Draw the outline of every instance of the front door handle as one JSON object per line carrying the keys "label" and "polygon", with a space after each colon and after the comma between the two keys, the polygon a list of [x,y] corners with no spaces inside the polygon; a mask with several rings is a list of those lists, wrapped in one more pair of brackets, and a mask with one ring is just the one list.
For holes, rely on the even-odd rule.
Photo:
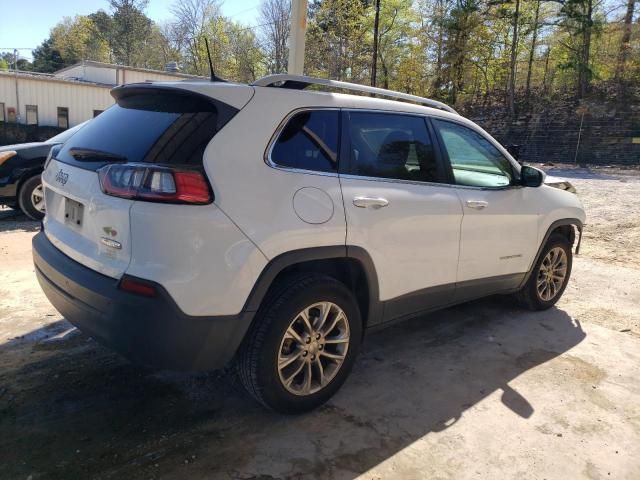
{"label": "front door handle", "polygon": [[388,206],[389,202],[387,199],[380,197],[354,197],[353,202],[354,206],[361,208],[365,208],[370,207],[376,209]]}
{"label": "front door handle", "polygon": [[480,210],[484,209],[488,206],[488,202],[484,201],[469,200],[466,202],[466,206],[473,209]]}

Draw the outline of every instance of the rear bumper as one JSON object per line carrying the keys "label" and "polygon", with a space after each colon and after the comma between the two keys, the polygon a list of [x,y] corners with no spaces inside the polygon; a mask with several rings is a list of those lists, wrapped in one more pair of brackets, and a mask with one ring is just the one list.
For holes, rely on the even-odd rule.
{"label": "rear bumper", "polygon": [[231,360],[247,331],[253,317],[254,312],[244,312],[237,315],[204,317],[187,315],[180,310],[167,292],[159,285],[155,285],[159,295],[152,298],[141,297],[118,289],[118,280],[103,275],[84,266],[65,255],[48,240],[43,231],[33,237],[33,257],[37,278],[48,299],[63,316],[82,331],[136,363],[154,367],[176,370],[210,370],[221,368]]}

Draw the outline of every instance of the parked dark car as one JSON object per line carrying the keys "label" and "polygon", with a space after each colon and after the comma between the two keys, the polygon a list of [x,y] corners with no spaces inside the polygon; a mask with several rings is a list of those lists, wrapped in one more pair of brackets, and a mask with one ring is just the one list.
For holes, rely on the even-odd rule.
{"label": "parked dark car", "polygon": [[41,220],[44,216],[45,203],[40,176],[44,168],[45,161],[52,147],[62,144],[86,123],[86,121],[57,135],[43,142],[37,142],[3,146],[0,146],[0,205],[4,204],[12,208],[19,207],[26,215],[35,220]]}

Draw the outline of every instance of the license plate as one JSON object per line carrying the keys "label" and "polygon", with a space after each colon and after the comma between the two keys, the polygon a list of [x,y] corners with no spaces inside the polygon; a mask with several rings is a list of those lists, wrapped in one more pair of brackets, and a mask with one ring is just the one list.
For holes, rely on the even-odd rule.
{"label": "license plate", "polygon": [[65,222],[71,224],[78,226],[82,226],[84,205],[81,203],[65,197]]}

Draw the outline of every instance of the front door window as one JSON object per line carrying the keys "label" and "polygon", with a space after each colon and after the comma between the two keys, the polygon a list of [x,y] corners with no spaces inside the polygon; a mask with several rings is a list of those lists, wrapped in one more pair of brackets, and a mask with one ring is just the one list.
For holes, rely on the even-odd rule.
{"label": "front door window", "polygon": [[505,187],[510,185],[515,177],[511,164],[491,142],[478,132],[457,123],[442,120],[434,119],[434,123],[439,132],[448,155],[456,184],[460,185],[480,187]]}

